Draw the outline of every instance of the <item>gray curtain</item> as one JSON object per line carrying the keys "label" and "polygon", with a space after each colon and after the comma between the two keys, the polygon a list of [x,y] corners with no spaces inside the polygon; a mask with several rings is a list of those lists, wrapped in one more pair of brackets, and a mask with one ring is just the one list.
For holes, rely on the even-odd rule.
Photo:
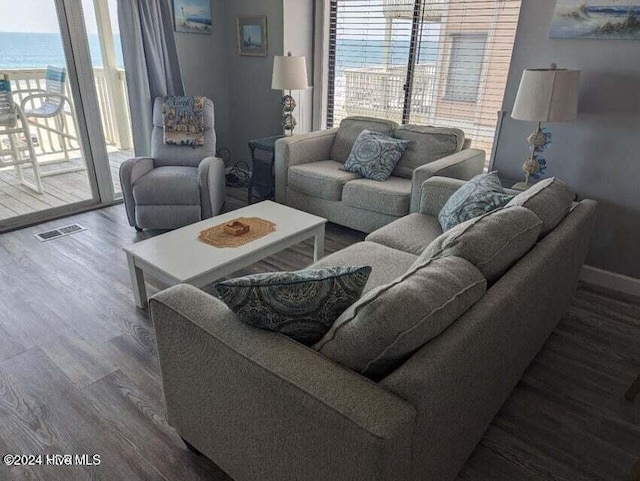
{"label": "gray curtain", "polygon": [[151,152],[151,135],[153,126],[152,111],[155,97],[170,95],[177,96],[184,95],[184,89],[173,31],[171,9],[167,0],[118,0],[118,16],[120,29],[130,106],[134,145],[136,156],[149,156]]}

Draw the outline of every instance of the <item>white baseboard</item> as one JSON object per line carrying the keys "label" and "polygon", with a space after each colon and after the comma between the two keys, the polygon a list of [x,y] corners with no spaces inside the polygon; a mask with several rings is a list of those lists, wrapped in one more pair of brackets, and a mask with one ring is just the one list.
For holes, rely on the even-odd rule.
{"label": "white baseboard", "polygon": [[583,266],[580,279],[585,282],[610,289],[621,292],[637,296],[640,296],[640,279],[634,278],[586,265]]}

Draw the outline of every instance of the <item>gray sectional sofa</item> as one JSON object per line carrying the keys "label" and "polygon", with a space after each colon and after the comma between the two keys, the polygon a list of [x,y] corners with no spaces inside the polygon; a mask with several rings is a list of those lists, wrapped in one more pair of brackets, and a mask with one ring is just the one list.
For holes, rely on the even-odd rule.
{"label": "gray sectional sofa", "polygon": [[[531,198],[553,223],[536,221],[536,234],[523,257],[510,263],[505,272],[492,265],[485,292],[468,310],[391,372],[375,382],[320,353],[281,335],[244,325],[223,302],[194,287],[179,285],[157,294],[149,305],[155,326],[169,423],[191,444],[214,461],[236,481],[440,481],[453,480],[525,370],[561,318],[572,297],[587,250],[595,215],[595,202],[587,200],[572,204],[570,198],[562,218],[545,210],[549,204],[540,192],[532,192]],[[435,176],[424,183],[420,211],[405,217],[370,235],[366,240],[323,258],[317,265],[370,265],[373,269],[364,296],[376,297],[388,285],[407,273],[422,255],[443,237],[435,217],[446,200],[463,182]],[[414,307],[404,301],[389,320],[390,324],[402,322],[401,315]],[[493,239],[473,239],[471,247],[492,247]],[[490,261],[504,260],[502,247],[497,247]]]}
{"label": "gray sectional sofa", "polygon": [[[419,208],[421,185],[427,179],[435,175],[467,180],[483,171],[486,153],[482,150],[469,148],[470,142],[459,129],[430,127],[411,125],[398,126],[395,122],[365,117],[351,117],[342,121],[339,128],[297,135],[279,140],[276,145],[276,200],[280,203],[327,218],[329,221],[365,232],[371,232]],[[410,142],[392,176],[385,182],[365,179],[356,174],[340,170],[347,159],[358,135],[365,129],[381,132]]]}

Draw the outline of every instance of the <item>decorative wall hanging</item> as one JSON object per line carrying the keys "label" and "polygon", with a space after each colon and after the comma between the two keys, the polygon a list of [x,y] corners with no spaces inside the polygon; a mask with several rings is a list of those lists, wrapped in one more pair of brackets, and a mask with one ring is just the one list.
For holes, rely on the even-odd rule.
{"label": "decorative wall hanging", "polygon": [[176,32],[189,33],[195,33],[210,34],[212,31],[212,21],[211,0],[174,0],[173,3],[174,20]]}
{"label": "decorative wall hanging", "polygon": [[246,56],[268,56],[267,16],[238,16],[237,24],[238,34],[238,47],[239,55]]}
{"label": "decorative wall hanging", "polygon": [[575,39],[613,39],[640,40],[640,0],[558,0],[556,6],[550,34],[550,38]]}

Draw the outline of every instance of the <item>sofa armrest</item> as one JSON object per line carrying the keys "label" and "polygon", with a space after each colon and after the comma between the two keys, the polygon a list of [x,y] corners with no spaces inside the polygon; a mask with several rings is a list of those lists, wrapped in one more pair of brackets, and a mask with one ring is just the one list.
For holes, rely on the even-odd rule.
{"label": "sofa armrest", "polygon": [[288,170],[290,166],[330,159],[330,152],[337,132],[337,128],[332,129],[317,131],[305,134],[301,134],[283,138],[276,142],[275,161],[276,193],[276,201],[280,203],[286,204],[288,174]]}
{"label": "sofa armrest", "polygon": [[200,163],[198,167],[198,180],[200,192],[201,204],[201,215],[202,219],[207,219],[219,213],[226,199],[226,188],[225,167],[223,159],[216,157],[206,157]]}
{"label": "sofa armrest", "polygon": [[420,207],[419,212],[426,215],[437,217],[440,211],[452,194],[458,190],[467,181],[445,177],[435,176],[427,179],[422,185],[421,194]]}
{"label": "sofa armrest", "polygon": [[148,157],[136,157],[125,160],[120,166],[119,175],[123,196],[125,206],[129,223],[132,226],[136,226],[135,215],[135,201],[133,197],[133,185],[137,180],[151,171],[154,167],[154,162],[152,158]]}
{"label": "sofa armrest", "polygon": [[191,286],[177,285],[158,294],[150,300],[151,315],[156,329],[158,350],[169,422],[192,444],[236,479],[375,480],[408,479],[415,410],[409,403],[365,378],[332,362],[315,351],[276,333],[256,329],[241,322],[223,302]]}
{"label": "sofa armrest", "polygon": [[429,178],[435,176],[449,177],[454,179],[469,180],[476,175],[482,173],[485,161],[485,151],[478,149],[467,149],[457,153],[427,164],[422,165],[413,171],[413,176],[411,204],[411,212],[418,212],[420,207],[421,189],[424,182]]}

